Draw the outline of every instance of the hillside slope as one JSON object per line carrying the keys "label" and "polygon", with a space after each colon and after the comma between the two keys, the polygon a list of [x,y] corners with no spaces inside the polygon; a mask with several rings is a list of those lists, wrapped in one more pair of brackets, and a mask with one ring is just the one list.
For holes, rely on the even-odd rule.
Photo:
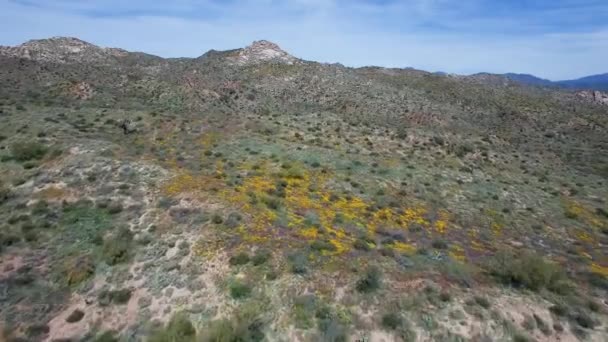
{"label": "hillside slope", "polygon": [[61,340],[242,341],[458,341],[465,340],[604,341],[607,335],[608,247],[608,108],[598,94],[525,86],[496,75],[440,75],[412,69],[358,68],[300,60],[267,40],[230,51],[210,51],[197,58],[168,59],[111,48],[101,48],[74,38],[58,37],[0,49],[0,215],[6,222],[0,225],[0,325],[6,340],[57,341]]}

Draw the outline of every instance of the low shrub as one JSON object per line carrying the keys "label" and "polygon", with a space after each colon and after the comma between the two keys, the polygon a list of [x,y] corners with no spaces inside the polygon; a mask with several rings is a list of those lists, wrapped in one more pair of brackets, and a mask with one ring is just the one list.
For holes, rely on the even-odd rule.
{"label": "low shrub", "polygon": [[381,273],[379,268],[375,267],[370,267],[362,278],[357,281],[356,286],[357,291],[364,293],[369,293],[375,291],[380,288],[381,284]]}
{"label": "low shrub", "polygon": [[403,320],[398,314],[394,313],[387,313],[382,316],[382,326],[387,329],[394,330],[398,328],[403,324]]}
{"label": "low shrub", "polygon": [[115,332],[111,331],[106,331],[96,336],[93,340],[95,342],[117,342],[120,340],[116,337],[115,336]]}
{"label": "low shrub", "polygon": [[148,342],[186,342],[190,341],[192,342],[196,341],[196,330],[191,322],[186,315],[182,313],[179,313],[174,315],[164,328],[154,330],[148,338]]}
{"label": "low shrub", "polygon": [[307,273],[308,263],[308,259],[305,253],[296,253],[288,256],[288,260],[290,264],[290,268],[292,273],[297,274],[303,274]]}
{"label": "low shrub", "polygon": [[311,249],[317,251],[321,252],[322,251],[335,251],[337,247],[328,241],[316,240],[310,244]]}
{"label": "low shrub", "polygon": [[2,204],[8,200],[12,197],[12,191],[6,186],[4,184],[0,183],[0,204]]}
{"label": "low shrub", "polygon": [[248,254],[244,252],[240,252],[239,254],[233,256],[229,259],[229,263],[231,266],[235,266],[247,264],[250,260],[250,258]]}
{"label": "low shrub", "polygon": [[106,306],[112,304],[126,304],[130,300],[132,293],[131,289],[125,288],[124,289],[112,290],[104,290],[99,293],[98,298],[99,305]]}
{"label": "low shrub", "polygon": [[234,281],[229,284],[229,288],[230,296],[234,299],[241,299],[249,297],[252,291],[251,287],[247,284],[243,283],[239,281]]}
{"label": "low shrub", "polygon": [[238,317],[238,316],[230,320],[224,319],[212,321],[198,340],[202,342],[226,342],[239,341],[256,342],[263,341],[265,336],[263,331],[264,323],[263,321],[256,317]]}
{"label": "low shrub", "polygon": [[486,309],[488,309],[491,307],[491,303],[489,301],[486,297],[479,296],[475,296],[474,299],[475,303],[482,307]]}
{"label": "low shrub", "polygon": [[110,265],[115,265],[126,261],[130,258],[133,235],[128,228],[122,228],[117,232],[103,241],[102,254],[105,262]]}
{"label": "low shrub", "polygon": [[90,255],[81,255],[67,260],[64,266],[63,276],[67,285],[72,286],[77,285],[88,279],[94,275],[95,271],[95,265],[93,259]]}
{"label": "low shrub", "polygon": [[253,265],[258,266],[266,263],[271,257],[271,253],[267,250],[258,250],[251,260],[253,264]]}
{"label": "low shrub", "polygon": [[11,146],[11,152],[15,160],[22,162],[40,159],[45,156],[48,151],[48,148],[42,144],[34,141],[30,142],[23,142],[17,143]]}
{"label": "low shrub", "polygon": [[545,289],[561,294],[565,294],[571,291],[571,286],[564,271],[559,265],[548,261],[536,254],[531,252],[526,252],[520,255],[516,255],[508,252],[498,252],[488,264],[489,273],[501,282],[507,284],[518,287],[524,287],[534,291]]}
{"label": "low shrub", "polygon": [[232,229],[236,228],[240,225],[242,218],[240,214],[236,212],[231,212],[233,213],[230,213],[225,221],[224,225],[228,228]]}

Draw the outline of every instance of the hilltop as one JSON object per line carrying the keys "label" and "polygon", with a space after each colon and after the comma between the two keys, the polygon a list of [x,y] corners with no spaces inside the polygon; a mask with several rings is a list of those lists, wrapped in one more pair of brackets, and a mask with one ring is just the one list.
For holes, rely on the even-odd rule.
{"label": "hilltop", "polygon": [[524,85],[506,76],[483,74],[467,76],[432,73],[420,70],[373,67],[354,68],[299,59],[272,42],[261,40],[243,48],[225,51],[211,50],[195,58],[163,58],[140,52],[100,47],[75,38],[56,37],[0,48],[0,213],[0,326],[7,341],[95,341],[136,340],[161,341],[484,341],[604,341],[607,335],[608,247],[608,97],[606,93]]}

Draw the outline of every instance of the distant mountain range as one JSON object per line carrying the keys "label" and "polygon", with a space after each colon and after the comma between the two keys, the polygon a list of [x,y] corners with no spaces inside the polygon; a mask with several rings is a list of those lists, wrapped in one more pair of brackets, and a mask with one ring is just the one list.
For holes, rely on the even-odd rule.
{"label": "distant mountain range", "polygon": [[573,80],[556,81],[552,81],[540,78],[533,75],[525,74],[508,73],[501,75],[509,79],[523,84],[537,86],[560,87],[560,88],[577,89],[608,90],[608,73],[589,76]]}

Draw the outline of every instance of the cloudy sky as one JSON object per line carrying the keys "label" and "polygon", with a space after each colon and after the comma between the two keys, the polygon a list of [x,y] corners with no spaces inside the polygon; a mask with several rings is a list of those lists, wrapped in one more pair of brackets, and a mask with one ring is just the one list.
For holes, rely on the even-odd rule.
{"label": "cloudy sky", "polygon": [[243,47],[258,39],[272,40],[297,57],[324,62],[338,62],[350,66],[376,65],[392,67],[413,67],[426,70],[465,74],[483,71],[500,73],[505,72],[530,73],[553,80],[575,78],[586,75],[608,72],[608,0],[296,0],[19,0],[0,0],[0,45],[17,45],[30,39],[57,36],[74,36],[99,45],[142,51],[166,57],[198,56],[210,49],[218,50]]}

